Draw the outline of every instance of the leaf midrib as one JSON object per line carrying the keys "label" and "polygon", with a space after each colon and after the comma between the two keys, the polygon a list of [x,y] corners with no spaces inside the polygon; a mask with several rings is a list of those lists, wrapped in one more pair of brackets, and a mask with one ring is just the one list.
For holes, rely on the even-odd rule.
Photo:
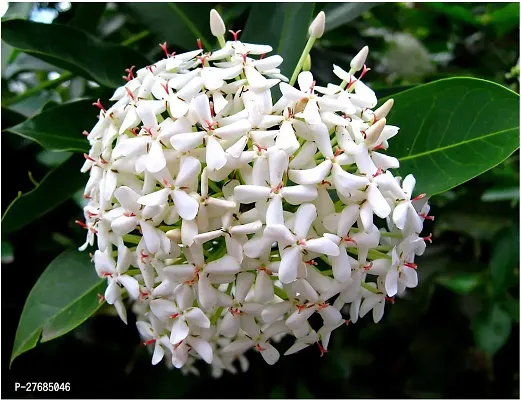
{"label": "leaf midrib", "polygon": [[470,143],[481,140],[504,133],[515,130],[519,130],[519,126],[510,128],[488,134],[467,140],[441,147],[436,148],[436,149],[423,152],[408,156],[401,157],[397,158],[401,161],[404,161],[430,155],[434,153],[441,152],[446,150],[464,145]]}

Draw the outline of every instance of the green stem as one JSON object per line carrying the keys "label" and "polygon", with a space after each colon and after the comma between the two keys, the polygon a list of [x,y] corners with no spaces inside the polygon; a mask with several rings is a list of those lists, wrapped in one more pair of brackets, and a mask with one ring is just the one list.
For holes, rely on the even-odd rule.
{"label": "green stem", "polygon": [[[219,307],[216,311],[216,312],[211,319],[211,325],[215,325],[216,324],[224,309],[223,307]],[[230,295],[232,290],[233,284],[233,282],[230,282],[228,285],[226,292],[229,296]]]}
{"label": "green stem", "polygon": [[310,36],[308,40],[301,56],[296,67],[290,80],[289,85],[293,86],[295,83],[304,63],[308,54],[313,46],[316,39],[315,37],[311,36]]}
{"label": "green stem", "polygon": [[283,300],[288,300],[288,297],[285,291],[277,286],[275,284],[274,286],[274,290],[275,294]]}
{"label": "green stem", "polygon": [[221,193],[222,192],[220,188],[217,185],[217,184],[209,179],[208,180],[208,185],[212,190],[214,193],[215,194]]}
{"label": "green stem", "polygon": [[367,283],[363,282],[361,284],[362,287],[371,292],[375,294],[382,294],[379,290],[373,287]]}
{"label": "green stem", "polygon": [[[346,87],[349,83],[349,82],[345,80],[341,82],[340,87],[343,89],[347,88]],[[354,89],[354,85],[348,89],[348,92],[352,92]],[[351,75],[355,72],[357,72],[351,69],[350,69],[348,73]]]}
{"label": "green stem", "polygon": [[179,228],[179,226],[174,225],[170,226],[166,225],[162,225],[158,227],[158,228],[164,232],[167,232],[174,229]]}
{"label": "green stem", "polygon": [[59,77],[53,80],[46,81],[30,89],[11,99],[4,101],[2,105],[5,107],[8,107],[40,93],[42,91],[47,89],[51,89],[58,86],[62,83],[69,80],[73,77],[72,73],[66,71]]}
{"label": "green stem", "polygon": [[141,240],[141,236],[129,234],[125,234],[127,235],[123,235],[123,240],[126,242],[135,244],[139,244],[140,240]]}
{"label": "green stem", "polygon": [[150,31],[146,30],[144,30],[134,35],[122,42],[121,41],[121,45],[126,46],[128,46],[150,35]]}

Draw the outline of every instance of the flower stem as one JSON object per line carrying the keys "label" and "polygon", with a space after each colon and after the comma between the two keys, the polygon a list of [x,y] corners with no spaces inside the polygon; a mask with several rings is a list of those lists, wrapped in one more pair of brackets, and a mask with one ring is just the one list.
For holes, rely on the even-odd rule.
{"label": "flower stem", "polygon": [[135,244],[139,244],[140,240],[141,240],[141,236],[130,234],[125,234],[127,235],[123,235],[123,240],[126,242]]}
{"label": "flower stem", "polygon": [[310,51],[313,46],[316,39],[316,37],[312,36],[310,36],[308,40],[301,56],[296,67],[290,80],[289,85],[293,86],[294,85],[306,59]]}
{"label": "flower stem", "polygon": [[365,282],[362,282],[361,285],[363,288],[375,294],[383,294],[380,291],[372,286]]}
{"label": "flower stem", "polygon": [[[211,325],[215,325],[216,324],[224,309],[224,307],[219,307],[216,311],[216,312],[211,319]],[[233,282],[230,282],[228,285],[226,292],[229,296],[230,295],[232,290],[233,284]]]}
{"label": "flower stem", "polygon": [[146,37],[150,34],[150,31],[146,30],[144,30],[134,35],[122,42],[121,41],[121,45],[126,46],[128,46]]}
{"label": "flower stem", "polygon": [[288,297],[285,291],[277,286],[275,284],[274,286],[274,290],[275,294],[283,300],[288,300]]}

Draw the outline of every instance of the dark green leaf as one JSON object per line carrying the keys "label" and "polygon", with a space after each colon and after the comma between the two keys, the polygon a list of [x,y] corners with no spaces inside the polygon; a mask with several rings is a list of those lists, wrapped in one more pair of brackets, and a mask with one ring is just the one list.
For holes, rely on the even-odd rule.
{"label": "dark green leaf", "polygon": [[2,264],[8,264],[13,262],[14,260],[14,250],[12,244],[8,241],[2,240],[1,243],[1,260]]}
{"label": "dark green leaf", "polygon": [[403,177],[412,173],[417,180],[416,192],[432,195],[451,189],[479,175],[500,163],[511,155],[519,146],[519,95],[497,84],[483,80],[471,78],[449,78],[416,87],[394,95],[395,104],[388,118],[388,123],[400,127],[400,133],[390,141],[390,153],[401,161],[397,174]]}
{"label": "dark green leaf", "polygon": [[9,132],[11,132],[39,143],[43,147],[48,150],[86,152],[89,148],[88,142],[82,134],[82,130],[88,130],[95,125],[95,111],[92,106],[93,100],[80,100],[72,102],[66,103],[43,112],[15,126],[8,128]]}
{"label": "dark green leaf", "polygon": [[482,21],[484,23],[493,25],[499,35],[502,36],[515,29],[519,29],[520,7],[519,3],[515,3],[503,3],[502,7],[494,11],[489,15],[483,16]]}
{"label": "dark green leaf", "polygon": [[481,283],[481,279],[482,275],[479,273],[457,273],[451,274],[441,275],[437,277],[437,283],[459,294],[467,294],[473,291]]}
{"label": "dark green leaf", "polygon": [[73,26],[77,28],[82,29],[93,32],[95,32],[99,22],[101,18],[106,7],[106,3],[102,2],[91,2],[87,3],[73,3],[73,7],[75,7],[75,12],[73,18],[69,21],[69,25]]}
{"label": "dark green leaf", "polygon": [[300,3],[253,3],[244,31],[240,37],[241,41],[248,43],[265,44],[273,47],[273,54],[277,54],[283,57],[284,61],[280,67],[282,74],[290,78],[296,66],[304,48],[308,38],[308,28],[314,16],[314,3]]}
{"label": "dark green leaf", "polygon": [[9,205],[2,218],[2,233],[5,235],[16,231],[36,220],[48,212],[52,210],[74,195],[85,183],[86,177],[80,171],[84,161],[82,157],[77,155],[70,158],[62,164],[47,174],[42,180],[36,188],[18,197]]}
{"label": "dark green leaf", "polygon": [[138,69],[147,65],[148,61],[143,55],[129,48],[116,44],[104,42],[93,36],[81,30],[69,26],[54,24],[47,24],[21,20],[10,20],[2,23],[2,40],[23,51],[41,59],[96,81],[102,85],[113,88],[120,86],[124,83],[122,77],[126,68],[135,65]]}
{"label": "dark green leaf", "polygon": [[520,307],[519,298],[517,298],[509,297],[508,299],[501,303],[504,308],[509,314],[512,319],[515,323],[519,323],[520,315]]}
{"label": "dark green leaf", "polygon": [[60,68],[39,59],[28,54],[21,53],[23,54],[18,55],[14,61],[6,67],[4,75],[5,78],[8,79],[21,72],[30,71],[45,71],[47,72],[52,71],[61,73],[63,70]]}
{"label": "dark green leaf", "polygon": [[46,150],[42,150],[37,154],[36,158],[39,163],[49,168],[53,168],[57,167],[66,161],[70,157],[74,154],[70,152],[59,152]]}
{"label": "dark green leaf", "polygon": [[382,88],[375,88],[374,90],[377,96],[377,98],[382,98],[391,96],[396,95],[396,94],[415,87],[417,85],[405,85],[403,86],[398,86]]}
{"label": "dark green leaf", "polygon": [[498,304],[494,303],[490,308],[477,315],[473,321],[472,326],[474,337],[476,345],[486,353],[492,355],[498,351],[506,342],[510,334],[512,321],[508,313],[501,308]]}
{"label": "dark green leaf", "polygon": [[326,17],[326,21],[325,32],[330,31],[340,26],[347,24],[355,19],[365,12],[379,4],[380,3],[368,2],[354,2],[352,3],[337,3],[330,6],[324,10]]}
{"label": "dark green leaf", "polygon": [[186,50],[191,50],[196,49],[197,44],[196,40],[201,39],[202,43],[206,50],[213,49],[214,38],[211,34],[209,23],[209,14],[212,7],[212,3],[178,3],[134,2],[123,5],[135,16],[138,21],[142,23],[156,35],[158,41],[162,43],[166,41],[169,46],[169,51],[178,50],[175,48],[180,48]]}
{"label": "dark green leaf", "polygon": [[87,253],[79,253],[75,248],[65,251],[52,261],[40,277],[30,292],[24,307],[17,330],[10,363],[21,354],[35,347],[42,334],[42,341],[48,341],[65,334],[77,327],[93,314],[100,306],[97,294],[103,291],[106,282],[98,277]]}
{"label": "dark green leaf", "polygon": [[508,288],[517,283],[519,279],[514,276],[514,271],[519,265],[519,227],[516,225],[500,231],[494,241],[494,247],[489,265],[492,281],[492,285],[494,292],[497,296],[502,296]]}

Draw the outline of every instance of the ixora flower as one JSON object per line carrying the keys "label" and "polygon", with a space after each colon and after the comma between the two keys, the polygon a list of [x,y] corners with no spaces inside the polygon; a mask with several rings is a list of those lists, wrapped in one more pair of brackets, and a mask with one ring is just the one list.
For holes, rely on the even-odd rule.
{"label": "ixora flower", "polygon": [[[255,351],[269,364],[317,343],[321,355],[327,351],[332,332],[371,313],[375,324],[382,319],[386,304],[418,284],[416,257],[421,255],[431,237],[420,237],[430,209],[423,194],[413,194],[416,183],[414,176],[394,177],[391,170],[400,166],[397,158],[381,153],[400,129],[386,123],[394,101],[390,100],[373,111],[378,102],[375,94],[362,80],[366,73],[367,46],[352,59],[347,72],[337,65],[332,72],[343,81],[319,87],[310,71],[300,72],[309,50],[304,53],[290,81],[280,73],[281,56],[269,54],[271,46],[240,42],[236,31],[227,43],[225,23],[214,9],[210,15],[211,30],[222,48],[209,53],[202,49],[175,55],[161,45],[167,57],[126,77],[127,84],[115,90],[113,106],[105,110],[98,100],[99,121],[87,136],[91,147],[82,171],[90,174],[84,193],[89,201],[84,210],[85,220],[77,222],[88,230],[87,241],[79,250],[96,245],[93,258],[96,273],[108,283],[103,296],[126,324],[128,304],[137,316],[137,328],[156,365],[162,361],[187,373],[197,373],[200,360],[210,365],[213,376],[237,372],[236,359],[243,371],[249,367],[244,352]],[[310,26],[307,50],[324,32],[325,15],[321,12]],[[291,347],[279,350],[273,345],[286,335],[294,338]],[[271,89],[278,86],[283,96],[274,104]],[[316,312],[322,319],[309,318]]]}

